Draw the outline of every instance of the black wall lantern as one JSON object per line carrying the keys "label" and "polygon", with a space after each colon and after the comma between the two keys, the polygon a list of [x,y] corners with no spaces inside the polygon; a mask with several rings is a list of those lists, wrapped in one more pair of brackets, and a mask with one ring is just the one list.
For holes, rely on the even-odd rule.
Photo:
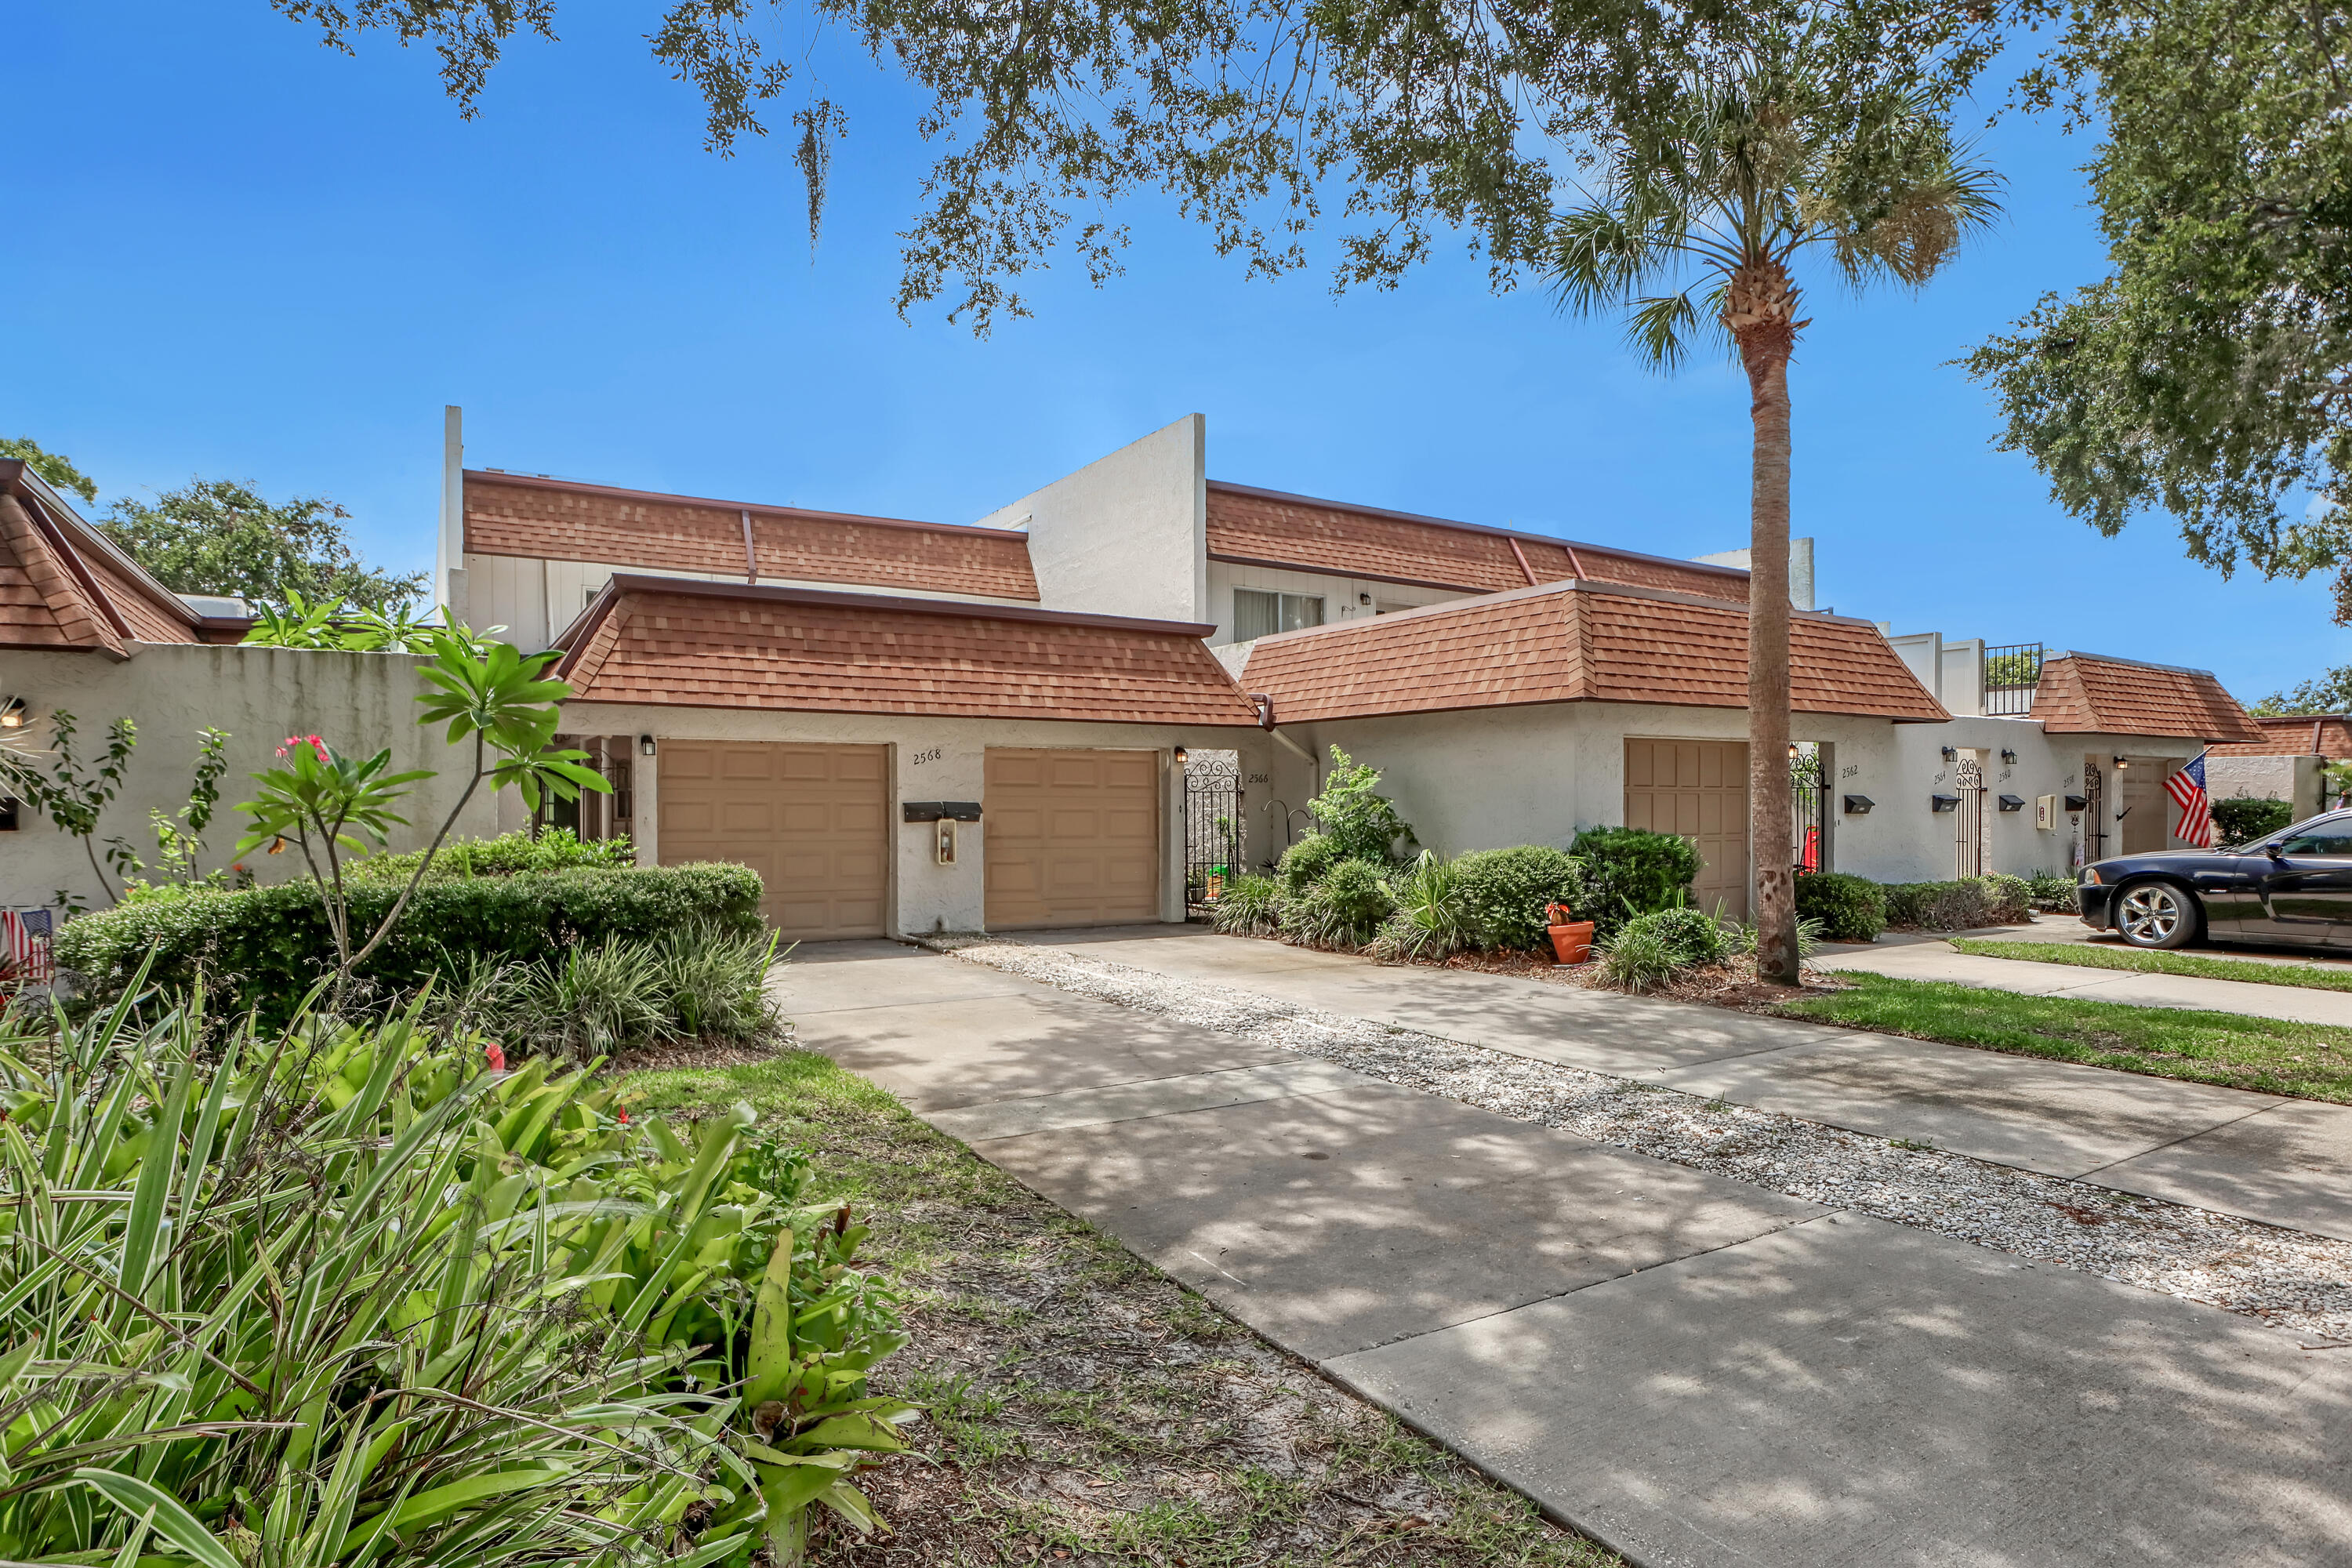
{"label": "black wall lantern", "polygon": [[1948,763],[1956,761],[1958,756],[1957,748],[1950,745],[1946,745],[1940,748],[1943,759]]}
{"label": "black wall lantern", "polygon": [[1951,812],[1957,810],[1960,799],[1956,794],[1932,793],[1930,797],[1932,812],[1938,813]]}
{"label": "black wall lantern", "polygon": [[2013,795],[2002,794],[1998,796],[1999,809],[2004,813],[2019,812],[2022,810],[2025,805],[2023,798]]}
{"label": "black wall lantern", "polygon": [[642,754],[648,757],[656,756],[656,742],[655,737],[648,733],[639,735],[638,740],[639,748]]}
{"label": "black wall lantern", "polygon": [[2018,753],[2012,750],[2004,748],[2000,752],[2000,755],[2003,763],[2014,765],[2018,760]]}
{"label": "black wall lantern", "polygon": [[1874,804],[1869,796],[1854,794],[1848,794],[1843,796],[1843,812],[1852,815],[1868,815]]}

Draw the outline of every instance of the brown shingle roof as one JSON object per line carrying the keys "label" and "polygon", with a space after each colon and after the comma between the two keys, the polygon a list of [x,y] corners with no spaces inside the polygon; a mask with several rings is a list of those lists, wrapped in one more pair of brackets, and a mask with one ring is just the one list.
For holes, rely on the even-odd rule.
{"label": "brown shingle roof", "polygon": [[[1576,583],[1529,589],[1261,639],[1255,644],[1242,679],[1246,689],[1272,696],[1276,723],[1408,712],[1580,700],[1743,708],[1747,705],[1747,616],[1744,606],[1647,589]],[[1935,722],[1948,717],[1871,625],[1848,618],[1801,614],[1792,617],[1792,705],[1796,710]]]}
{"label": "brown shingle roof", "polygon": [[1748,574],[1744,571],[1676,561],[1605,547],[1338,503],[1212,481],[1207,495],[1207,549],[1212,559],[1474,592],[1504,592],[1542,583],[1577,579],[1657,588],[1745,602]]}
{"label": "brown shingle roof", "polygon": [[2250,720],[2263,733],[2263,741],[2217,744],[2210,748],[2213,755],[2318,754],[2331,761],[2352,761],[2352,720],[2342,714],[2279,716],[2249,714]]}
{"label": "brown shingle roof", "polygon": [[570,651],[556,672],[574,686],[574,700],[735,708],[1234,726],[1255,725],[1257,710],[1201,639],[1214,627],[956,603],[624,575],[617,576],[557,643]]}
{"label": "brown shingle roof", "polygon": [[0,648],[95,651],[118,659],[131,657],[133,642],[193,643],[237,634],[246,623],[200,617],[86,523],[20,459],[0,459]]}
{"label": "brown shingle roof", "polygon": [[2031,713],[2049,733],[2092,733],[2177,737],[2232,743],[2261,741],[2263,734],[2210,672],[2155,666],[2077,652],[2044,659]]}
{"label": "brown shingle roof", "polygon": [[[830,582],[1035,601],[1039,596],[1024,533],[711,500],[468,469],[464,476],[465,546],[470,552],[745,577],[755,567],[760,578]],[[754,549],[747,558],[742,518],[749,511]]]}

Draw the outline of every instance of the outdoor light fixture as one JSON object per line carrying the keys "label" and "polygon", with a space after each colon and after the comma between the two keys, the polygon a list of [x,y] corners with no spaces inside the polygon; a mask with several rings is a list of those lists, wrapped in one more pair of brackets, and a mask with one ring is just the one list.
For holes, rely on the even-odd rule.
{"label": "outdoor light fixture", "polygon": [[2013,750],[2003,748],[2000,753],[2002,762],[2007,764],[2014,764],[2018,760],[2018,755]]}
{"label": "outdoor light fixture", "polygon": [[1181,769],[1186,766],[1188,758],[1188,752],[1186,748],[1180,745],[1173,749],[1172,755],[1175,765]]}
{"label": "outdoor light fixture", "polygon": [[639,748],[642,754],[647,757],[656,756],[656,741],[651,734],[641,734],[638,738]]}
{"label": "outdoor light fixture", "polygon": [[2128,757],[2118,754],[2112,757],[2113,766],[2118,770],[2125,770],[2130,765]]}
{"label": "outdoor light fixture", "polygon": [[1941,754],[1946,763],[1951,763],[1957,760],[1957,748],[1949,745],[1941,747]]}
{"label": "outdoor light fixture", "polygon": [[1789,759],[1792,761],[1797,759],[1800,754],[1800,749],[1798,742],[1790,741],[1788,745],[1787,752]]}
{"label": "outdoor light fixture", "polygon": [[0,702],[0,727],[14,728],[21,727],[26,723],[28,714],[27,705],[23,698],[12,696]]}

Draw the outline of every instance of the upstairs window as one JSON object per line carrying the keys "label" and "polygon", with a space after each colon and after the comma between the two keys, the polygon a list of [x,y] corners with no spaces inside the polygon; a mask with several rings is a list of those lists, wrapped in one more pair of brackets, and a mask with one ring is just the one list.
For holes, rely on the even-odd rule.
{"label": "upstairs window", "polygon": [[1234,640],[1246,641],[1278,632],[1297,630],[1324,625],[1324,601],[1321,596],[1236,588],[1234,595]]}

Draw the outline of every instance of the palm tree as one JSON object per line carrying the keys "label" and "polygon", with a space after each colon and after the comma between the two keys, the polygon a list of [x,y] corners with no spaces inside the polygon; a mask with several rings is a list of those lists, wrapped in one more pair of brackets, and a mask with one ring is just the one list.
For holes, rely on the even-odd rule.
{"label": "palm tree", "polygon": [[1954,255],[1962,237],[1997,216],[1999,177],[1956,145],[1939,102],[1914,87],[1835,80],[1831,42],[1809,32],[1783,37],[1684,80],[1661,105],[1619,121],[1596,152],[1601,174],[1588,202],[1557,220],[1549,270],[1564,308],[1581,313],[1624,309],[1631,342],[1659,371],[1678,367],[1696,336],[1719,331],[1747,373],[1752,395],[1751,536],[1749,597],[1749,791],[1759,974],[1787,984],[1799,978],[1791,867],[1788,554],[1791,437],[1787,369],[1804,321],[1794,265],[1817,247],[1853,287],[1882,279],[1917,288]]}

